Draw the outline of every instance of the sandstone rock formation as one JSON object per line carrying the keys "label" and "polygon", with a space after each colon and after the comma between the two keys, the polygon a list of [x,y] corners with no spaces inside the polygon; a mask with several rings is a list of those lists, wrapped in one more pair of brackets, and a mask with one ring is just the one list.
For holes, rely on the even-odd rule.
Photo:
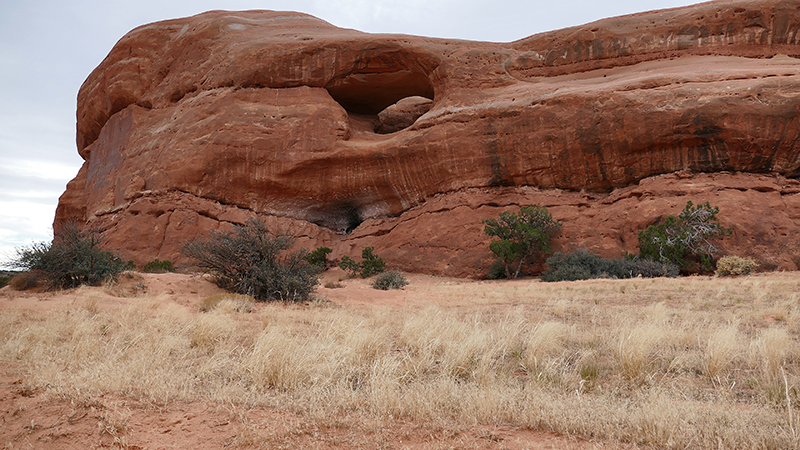
{"label": "sandstone rock formation", "polygon": [[736,229],[723,243],[724,252],[755,257],[768,268],[797,269],[800,262],[800,0],[732,0],[619,17],[501,44],[392,35],[375,35],[341,29],[306,14],[268,11],[214,12],[142,26],[124,36],[82,86],[78,98],[77,145],[85,163],[60,200],[54,226],[72,219],[103,230],[109,246],[140,264],[156,257],[181,262],[182,243],[205,232],[259,216],[275,227],[294,231],[306,246],[328,245],[336,256],[357,255],[370,244],[392,265],[405,270],[478,277],[492,261],[480,221],[514,205],[545,204],[565,225],[556,247],[565,251],[582,246],[608,257],[635,251],[637,231],[668,214],[678,214],[688,200],[719,205],[722,224]]}

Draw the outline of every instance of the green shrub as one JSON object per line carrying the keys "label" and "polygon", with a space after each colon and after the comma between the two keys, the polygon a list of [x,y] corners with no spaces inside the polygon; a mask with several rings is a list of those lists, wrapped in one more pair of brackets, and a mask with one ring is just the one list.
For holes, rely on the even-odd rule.
{"label": "green shrub", "polygon": [[583,248],[567,254],[557,253],[547,259],[545,264],[547,268],[540,278],[547,282],[584,280],[602,278],[614,278],[619,279],[639,277],[640,276],[646,278],[678,275],[678,270],[676,266],[665,263],[642,259],[607,259],[591,253]]}
{"label": "green shrub", "polygon": [[602,258],[583,249],[580,249],[571,253],[556,253],[545,261],[546,269],[540,278],[544,281],[570,281],[591,279],[598,278],[620,278],[622,273],[622,268],[614,261]]}
{"label": "green shrub", "polygon": [[487,279],[493,280],[500,279],[506,279],[506,266],[503,262],[499,260],[495,260],[489,267],[487,273]]}
{"label": "green shrub", "polygon": [[373,253],[375,247],[368,247],[362,250],[362,262],[358,263],[348,256],[343,256],[338,265],[339,267],[348,272],[351,277],[354,277],[358,272],[362,278],[367,278],[373,275],[384,271],[385,263],[381,258]]}
{"label": "green shrub", "polygon": [[747,258],[743,258],[736,256],[727,256],[720,258],[717,262],[716,276],[733,276],[748,275],[752,273],[757,269],[758,265],[754,260]]}
{"label": "green shrub", "polygon": [[[507,279],[518,277],[523,263],[530,262],[537,257],[551,252],[550,239],[560,228],[562,224],[554,220],[546,207],[533,205],[520,208],[519,215],[506,211],[500,213],[498,219],[486,219],[481,222],[486,225],[484,231],[487,235],[499,238],[490,244],[490,249],[499,261],[503,263]],[[512,275],[510,266],[518,260],[517,266]]]}
{"label": "green shrub", "polygon": [[360,270],[360,264],[348,256],[343,256],[338,264],[340,268],[348,273],[350,277],[354,277]]}
{"label": "green shrub", "polygon": [[399,271],[393,270],[381,273],[375,278],[372,286],[375,289],[382,290],[399,289],[409,284],[409,282],[406,277],[402,275]]}
{"label": "green shrub", "polygon": [[383,272],[385,267],[385,262],[378,256],[373,253],[374,247],[368,247],[362,250],[361,277],[364,278]]}
{"label": "green shrub", "polygon": [[17,249],[17,258],[10,262],[12,266],[33,273],[42,280],[45,289],[65,289],[84,285],[97,285],[102,281],[116,279],[119,274],[128,268],[128,263],[111,253],[100,248],[102,240],[97,232],[84,232],[75,224],[66,224],[57,234],[52,243],[37,243],[28,248]]}
{"label": "green shrub", "polygon": [[677,218],[670,215],[660,224],[650,226],[638,234],[640,256],[650,260],[673,264],[688,272],[701,271],[710,271],[713,267],[713,254],[718,250],[711,240],[730,234],[731,230],[723,229],[716,218],[719,208],[710,206],[708,202],[695,207],[690,200]]}
{"label": "green shrub", "polygon": [[12,276],[2,275],[4,276],[0,276],[0,288],[2,288],[8,285],[10,280],[14,277]]}
{"label": "green shrub", "polygon": [[184,247],[184,254],[196,260],[197,267],[214,275],[217,283],[221,288],[237,293],[251,296],[259,300],[306,301],[318,283],[318,270],[306,261],[307,251],[303,250],[288,252],[294,242],[294,237],[288,234],[275,234],[269,231],[262,222],[252,219],[242,226],[237,226],[230,232],[212,232],[208,239],[195,239]]}
{"label": "green shrub", "polygon": [[160,273],[175,272],[172,261],[166,260],[162,261],[158,259],[155,259],[147,263],[143,268],[141,272],[148,273]]}
{"label": "green shrub", "polygon": [[318,268],[320,272],[327,270],[329,263],[327,255],[331,253],[333,249],[326,247],[319,247],[311,252],[306,256],[306,260],[312,265]]}

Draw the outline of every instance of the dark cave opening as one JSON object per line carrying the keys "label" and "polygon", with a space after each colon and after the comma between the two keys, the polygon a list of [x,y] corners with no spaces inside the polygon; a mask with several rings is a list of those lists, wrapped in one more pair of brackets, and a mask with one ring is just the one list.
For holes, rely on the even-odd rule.
{"label": "dark cave opening", "polygon": [[343,201],[336,201],[310,209],[308,213],[307,220],[317,225],[321,226],[349,234],[365,221],[362,216],[361,207],[358,202],[351,200],[345,200]]}

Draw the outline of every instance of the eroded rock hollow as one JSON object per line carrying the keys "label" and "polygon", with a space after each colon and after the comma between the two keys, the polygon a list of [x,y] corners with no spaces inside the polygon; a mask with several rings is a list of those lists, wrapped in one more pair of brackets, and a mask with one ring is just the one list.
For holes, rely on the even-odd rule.
{"label": "eroded rock hollow", "polygon": [[187,239],[258,216],[275,228],[295,232],[301,246],[332,246],[335,257],[358,254],[370,244],[390,265],[404,270],[458,276],[481,276],[492,260],[480,221],[516,205],[543,204],[565,224],[555,246],[565,252],[582,246],[608,257],[636,251],[636,232],[666,215],[679,213],[688,200],[719,205],[721,222],[735,231],[722,242],[723,253],[755,257],[767,268],[798,269],[800,261],[800,0],[733,0],[631,15],[536,35],[510,43],[473,42],[398,35],[376,35],[338,28],[306,14],[268,11],[214,12],[142,26],[125,35],[83,84],[78,95],[77,144],[85,163],[60,200],[54,227],[71,219],[103,231],[108,246],[140,265],[154,258],[185,262],[179,252]]}

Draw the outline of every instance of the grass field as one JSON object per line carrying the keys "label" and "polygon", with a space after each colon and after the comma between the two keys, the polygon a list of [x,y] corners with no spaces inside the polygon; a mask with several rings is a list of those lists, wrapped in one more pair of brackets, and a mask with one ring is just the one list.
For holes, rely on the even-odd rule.
{"label": "grass field", "polygon": [[[27,384],[86,401],[109,392],[163,406],[175,401],[200,401],[245,408],[267,406],[292,411],[319,423],[344,422],[352,414],[383,420],[402,420],[444,428],[457,428],[480,424],[498,424],[657,448],[800,449],[800,276],[795,272],[736,278],[708,278],[604,280],[565,283],[460,281],[418,277],[390,304],[375,290],[375,304],[360,305],[321,301],[307,305],[259,304],[249,314],[225,300],[207,313],[182,307],[167,295],[130,297],[120,306],[103,307],[96,289],[81,288],[68,294],[71,300],[37,314],[22,308],[3,308],[0,317],[0,361],[25,368]],[[351,280],[335,293],[346,296]],[[255,430],[247,445],[260,444]]]}

